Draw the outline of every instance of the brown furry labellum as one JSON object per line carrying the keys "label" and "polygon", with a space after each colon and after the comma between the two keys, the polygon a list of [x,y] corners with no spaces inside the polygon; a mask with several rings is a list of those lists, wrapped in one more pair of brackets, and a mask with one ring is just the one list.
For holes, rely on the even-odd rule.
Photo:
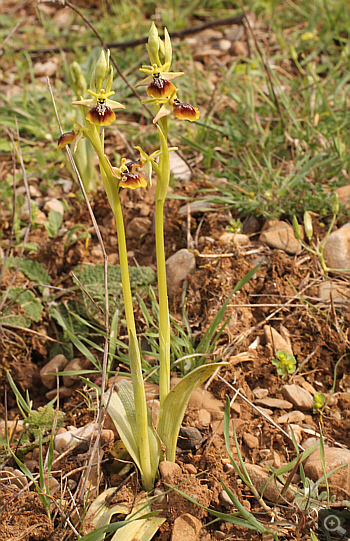
{"label": "brown furry labellum", "polygon": [[66,146],[66,145],[74,142],[77,136],[77,133],[73,130],[70,132],[68,132],[61,135],[58,141],[58,150],[61,149]]}
{"label": "brown furry labellum", "polygon": [[115,114],[111,108],[105,104],[105,100],[99,100],[96,106],[91,109],[90,110],[85,118],[93,124],[103,126],[107,126],[111,124],[116,118]]}
{"label": "brown furry labellum", "polygon": [[174,101],[173,105],[174,113],[175,117],[181,120],[188,120],[192,122],[198,119],[199,119],[199,113],[198,109],[187,103],[182,103],[178,101]]}
{"label": "brown furry labellum", "polygon": [[171,82],[167,80],[162,78],[160,74],[157,76],[153,76],[153,81],[148,85],[147,90],[147,95],[156,98],[166,98],[170,96],[175,90],[175,86]]}

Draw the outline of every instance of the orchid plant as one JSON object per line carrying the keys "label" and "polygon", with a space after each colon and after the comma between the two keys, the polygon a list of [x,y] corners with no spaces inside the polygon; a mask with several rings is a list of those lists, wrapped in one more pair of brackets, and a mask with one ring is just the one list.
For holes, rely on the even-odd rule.
{"label": "orchid plant", "polygon": [[[164,29],[164,41],[160,39],[156,26],[152,24],[149,35],[147,48],[151,64],[140,69],[148,76],[137,86],[145,86],[148,97],[142,103],[154,105],[154,122],[159,134],[159,149],[149,155],[139,147],[135,147],[139,153],[139,160],[132,162],[122,157],[118,167],[113,166],[104,151],[104,127],[112,124],[116,117],[114,110],[126,108],[122,104],[112,99],[113,69],[109,62],[109,53],[102,52],[91,77],[90,88],[86,91],[92,98],[76,100],[72,103],[87,109],[83,125],[74,120],[72,131],[61,136],[57,148],[62,148],[72,142],[75,149],[80,139],[85,138],[91,143],[98,156],[102,180],[109,203],[115,215],[125,312],[129,341],[129,356],[132,384],[127,380],[118,381],[114,392],[105,392],[104,401],[123,442],[140,471],[143,487],[147,491],[153,488],[160,460],[175,461],[176,444],[180,427],[190,395],[193,391],[213,374],[220,364],[203,365],[188,374],[170,391],[170,329],[165,260],[163,216],[164,206],[170,179],[170,166],[169,153],[177,149],[168,147],[168,116],[173,113],[176,119],[194,121],[199,118],[199,110],[190,104],[181,102],[177,96],[179,91],[171,81],[183,75],[183,72],[171,72],[172,48],[168,31]],[[142,360],[136,330],[130,284],[124,224],[119,192],[120,188],[144,188],[152,182],[152,171],[156,174],[155,228],[159,306],[159,345],[160,349],[159,372],[159,386],[160,408],[156,427],[152,422],[151,414],[147,406],[142,373]]]}

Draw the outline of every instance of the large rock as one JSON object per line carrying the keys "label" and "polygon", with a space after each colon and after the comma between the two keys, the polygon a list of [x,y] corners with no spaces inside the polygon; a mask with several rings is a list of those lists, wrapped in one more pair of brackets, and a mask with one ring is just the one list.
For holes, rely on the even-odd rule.
{"label": "large rock", "polygon": [[54,441],[54,447],[57,452],[61,453],[68,450],[71,450],[78,446],[82,447],[82,451],[88,449],[90,440],[93,435],[95,428],[95,423],[90,423],[83,427],[62,433],[56,435]]}
{"label": "large rock", "polygon": [[[263,493],[263,498],[275,503],[279,500],[282,501],[285,499],[290,502],[294,501],[294,496],[293,492],[288,488],[283,498],[279,497],[283,488],[282,484],[272,479],[267,484],[265,489]],[[257,490],[260,495],[265,484],[271,476],[264,468],[258,465],[254,465],[245,463],[245,466],[248,473],[254,486]]]}
{"label": "large rock", "polygon": [[324,258],[327,266],[331,269],[350,269],[350,223],[347,223],[339,229],[330,234],[324,248]]}
{"label": "large rock", "polygon": [[305,411],[313,409],[313,398],[310,392],[303,388],[297,385],[294,384],[290,385],[284,385],[281,390],[284,398],[290,402],[298,409]]}
{"label": "large rock", "polygon": [[193,253],[186,249],[182,249],[177,252],[167,259],[166,264],[168,295],[174,295],[181,286],[184,280],[188,274],[192,274],[196,267],[196,262],[195,257]]}
{"label": "large rock", "polygon": [[[325,447],[324,451],[325,453],[325,469],[326,473],[335,468],[341,465],[346,465],[338,470],[329,477],[328,480],[329,485],[342,488],[349,492],[350,492],[350,450],[330,447]],[[320,449],[316,449],[305,462],[304,465],[305,475],[315,482],[323,476],[323,471],[320,453]]]}
{"label": "large rock", "polygon": [[350,299],[350,286],[348,286],[344,283],[340,283],[335,281],[325,281],[320,284],[318,294],[320,298],[326,300],[330,300],[330,296],[332,295],[333,300],[337,300],[342,301]]}
{"label": "large rock", "polygon": [[126,227],[126,238],[132,238],[137,240],[141,237],[147,234],[151,227],[152,223],[150,219],[146,217],[134,217]]}
{"label": "large rock", "polygon": [[[76,371],[80,371],[84,368],[83,365],[83,361],[79,358],[75,358],[67,364],[64,370],[64,372]],[[74,385],[76,383],[80,381],[80,374],[75,375],[73,374],[71,375],[64,375],[63,378],[63,382],[65,387],[70,387]]]}
{"label": "large rock", "polygon": [[301,251],[301,247],[299,243],[295,238],[293,228],[284,222],[278,222],[268,229],[264,230],[261,234],[258,241],[262,244],[266,244],[272,248],[283,250],[288,253],[293,255],[298,253]]}
{"label": "large rock", "polygon": [[51,390],[56,387],[57,375],[49,375],[57,372],[61,372],[66,366],[68,362],[66,358],[63,354],[58,354],[50,361],[40,370],[40,377],[42,382],[44,386]]}

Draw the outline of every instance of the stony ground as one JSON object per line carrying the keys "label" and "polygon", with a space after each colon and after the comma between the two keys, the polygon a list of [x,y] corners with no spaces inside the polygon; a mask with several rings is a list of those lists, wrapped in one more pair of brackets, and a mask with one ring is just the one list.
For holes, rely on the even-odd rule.
{"label": "stony ground", "polygon": [[[321,430],[324,438],[326,471],[347,464],[327,480],[333,507],[343,509],[343,502],[350,499],[350,402],[349,353],[350,287],[346,272],[324,274],[317,257],[302,249],[294,236],[289,218],[270,221],[252,213],[244,219],[239,232],[227,230],[239,215],[217,205],[197,201],[208,185],[196,164],[196,156],[191,156],[192,172],[178,156],[171,167],[177,179],[169,193],[196,201],[184,206],[182,199],[168,198],[165,228],[171,314],[175,324],[183,324],[184,290],[186,286],[186,315],[197,344],[237,283],[256,265],[262,264],[251,280],[231,298],[221,321],[231,316],[213,351],[207,354],[207,363],[219,357],[227,363],[204,387],[193,392],[180,434],[176,464],[162,464],[156,487],[154,509],[167,519],[153,538],[159,541],[269,540],[273,537],[229,523],[235,509],[220,480],[237,496],[243,507],[283,539],[310,540],[310,530],[317,531],[318,495],[325,490],[325,483],[309,494],[309,489],[324,474],[319,449],[303,465],[308,480],[305,487],[300,468],[293,470],[289,488],[281,496],[282,484],[272,480],[264,489],[270,471],[290,463],[300,452],[319,441]],[[45,306],[39,320],[28,329],[15,329],[1,323],[0,386],[0,431],[5,447],[6,426],[12,449],[35,476],[39,471],[39,448],[5,376],[8,370],[23,397],[28,392],[34,411],[44,406],[57,394],[56,380],[47,375],[53,370],[93,370],[92,364],[75,349],[72,360],[63,348],[61,329],[52,315],[52,303],[84,302],[70,275],[86,265],[103,264],[103,256],[89,214],[68,169],[49,188],[39,175],[30,179],[30,194],[39,210],[35,228],[30,231],[27,241],[39,244],[30,259],[44,264],[58,295],[49,298],[26,273],[9,268],[2,275],[1,292],[20,285],[31,289]],[[96,436],[96,395],[77,375],[60,376],[59,408],[63,413],[55,439],[54,461],[50,478],[51,514],[49,519],[39,497],[8,452],[1,450],[0,495],[0,531],[3,541],[76,540],[84,510],[85,482],[92,483],[89,501],[106,488],[116,487],[109,504],[127,504],[130,510],[143,498],[137,472],[122,449],[112,421],[107,417],[100,439],[100,463],[87,472],[92,442]],[[155,186],[145,191],[121,192],[130,262],[156,270],[153,222]],[[189,40],[203,66],[229,62],[229,58],[246,53],[247,44],[241,28],[233,27],[234,35],[214,29]],[[258,494],[264,490],[262,503],[241,480],[233,469],[223,438],[223,419],[226,395],[230,397],[230,411],[243,461]],[[338,217],[325,249],[326,262],[330,268],[350,269],[350,226],[345,215]],[[119,263],[114,220],[101,187],[90,198],[111,266]],[[281,350],[296,358],[296,372],[280,375],[273,361]],[[12,226],[12,212],[2,207],[1,258],[5,253]],[[64,217],[59,234],[51,237],[43,224],[52,209]],[[88,243],[83,237],[65,250],[65,241],[75,223],[92,235]],[[331,220],[313,213],[314,243],[322,239]],[[150,376],[145,388],[153,416],[157,415],[157,386]],[[107,140],[108,153],[126,151],[118,134],[110,131]],[[140,341],[144,339],[147,329],[141,308],[134,303]],[[324,394],[327,405],[322,410],[315,408],[315,393]],[[1,176],[13,171],[9,154],[2,162]],[[176,485],[206,510],[175,492],[167,488]],[[348,186],[337,190],[342,203],[349,204]],[[230,426],[231,455],[238,461],[238,453]],[[100,374],[85,372],[92,382],[101,383]],[[126,341],[125,328],[120,322],[117,338]],[[91,526],[89,514],[80,533],[89,533]],[[138,289],[150,310],[151,300],[142,288]],[[120,360],[116,367],[127,376],[128,367]],[[216,521],[208,509],[228,515]],[[24,308],[14,303],[13,312],[23,316]],[[10,256],[18,256],[21,248],[13,246]],[[18,185],[17,194],[25,194],[23,182]],[[94,334],[93,338],[101,347],[103,340]],[[147,360],[152,366],[152,352],[148,350]],[[173,368],[173,384],[180,374]]]}

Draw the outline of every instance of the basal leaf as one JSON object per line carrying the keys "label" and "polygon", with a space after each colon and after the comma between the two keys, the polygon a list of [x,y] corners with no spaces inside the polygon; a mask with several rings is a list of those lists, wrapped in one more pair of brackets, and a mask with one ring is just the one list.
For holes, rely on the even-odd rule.
{"label": "basal leaf", "polygon": [[157,431],[161,441],[166,445],[166,454],[167,460],[174,462],[175,458],[176,446],[178,435],[188,401],[192,392],[209,378],[219,366],[226,366],[222,363],[215,363],[204,365],[194,370],[185,376],[169,393],[165,399],[158,418]]}

